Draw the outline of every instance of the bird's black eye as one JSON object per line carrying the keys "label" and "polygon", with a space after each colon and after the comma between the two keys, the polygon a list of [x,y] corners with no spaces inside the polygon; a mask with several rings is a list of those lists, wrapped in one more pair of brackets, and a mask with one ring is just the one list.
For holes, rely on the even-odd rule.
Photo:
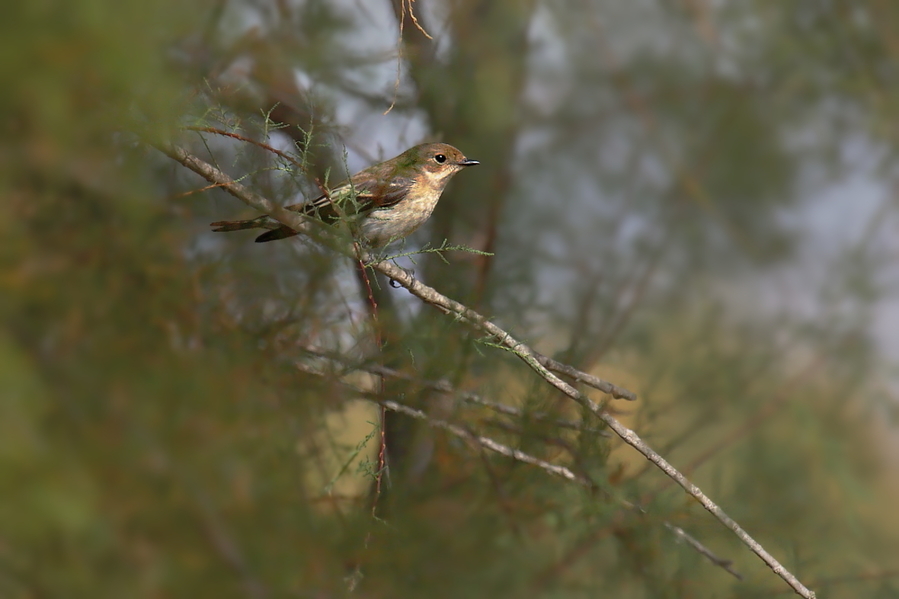
{"label": "bird's black eye", "polygon": [[443,154],[438,154],[434,156],[434,160],[440,164],[445,163],[447,159],[445,155]]}

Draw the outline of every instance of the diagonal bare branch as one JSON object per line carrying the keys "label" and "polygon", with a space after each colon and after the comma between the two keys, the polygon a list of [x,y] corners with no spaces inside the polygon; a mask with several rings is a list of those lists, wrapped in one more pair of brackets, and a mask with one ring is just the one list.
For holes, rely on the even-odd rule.
{"label": "diagonal bare branch", "polygon": [[[784,580],[799,595],[807,599],[814,599],[815,593],[807,588],[775,558],[694,484],[643,441],[635,432],[625,426],[583,393],[551,372],[541,361],[549,360],[485,317],[464,305],[443,295],[415,278],[409,273],[388,261],[373,262],[367,253],[360,250],[355,257],[394,281],[424,302],[486,334],[493,342],[517,356],[548,383],[562,393],[589,410],[605,423],[626,443],[635,449],[655,465],[693,497],[710,513],[729,529],[776,574]],[[293,228],[306,229],[307,221],[301,215],[287,211],[231,179],[228,175],[176,146],[162,146],[159,150],[213,183],[220,184],[222,188],[242,201]]]}

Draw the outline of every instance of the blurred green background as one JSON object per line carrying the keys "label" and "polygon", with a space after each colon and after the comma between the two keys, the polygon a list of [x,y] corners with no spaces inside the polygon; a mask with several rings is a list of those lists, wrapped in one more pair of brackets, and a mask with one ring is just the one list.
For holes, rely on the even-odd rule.
{"label": "blurred green background", "polygon": [[[374,357],[416,379],[439,379],[524,410],[581,416],[513,357],[483,343],[475,333],[381,281],[375,284],[386,344],[379,353],[351,264],[301,240],[256,245],[249,234],[211,235],[207,222],[250,216],[252,211],[149,146],[175,141],[273,200],[295,203],[316,193],[312,178],[249,143],[187,128],[216,127],[295,153],[315,176],[334,181],[423,140],[445,140],[483,164],[454,179],[427,228],[406,241],[403,253],[446,241],[495,254],[492,258],[461,251],[399,259],[423,281],[481,311],[542,351],[639,392],[638,403],[611,402],[608,407],[687,474],[821,598],[899,597],[897,380],[899,292],[896,152],[899,147],[899,5],[884,1],[422,0],[206,0],[202,2],[10,2],[0,26],[0,319],[0,597],[771,597],[791,591],[724,528],[620,441],[466,407],[413,381],[387,380],[383,394],[589,476],[601,491],[592,493],[400,418],[390,419],[392,470],[372,519],[371,475],[377,443],[378,411],[346,385],[339,368]],[[743,573],[742,583],[676,540],[663,522],[679,525]],[[341,357],[337,363],[310,357],[309,348]],[[642,516],[622,508],[620,498],[641,504]]]}

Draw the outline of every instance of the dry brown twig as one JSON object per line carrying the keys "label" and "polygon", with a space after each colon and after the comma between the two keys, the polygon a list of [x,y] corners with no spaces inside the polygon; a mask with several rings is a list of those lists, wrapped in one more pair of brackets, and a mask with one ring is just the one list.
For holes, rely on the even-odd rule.
{"label": "dry brown twig", "polygon": [[434,38],[423,28],[414,12],[413,5],[414,0],[399,0],[400,4],[400,17],[398,20],[399,30],[399,34],[397,42],[397,67],[394,85],[394,94],[391,104],[383,114],[385,115],[392,111],[395,105],[399,91],[402,67],[403,55],[403,40],[405,20],[407,12],[412,22],[421,34],[431,41]]}
{"label": "dry brown twig", "polygon": [[[694,484],[650,447],[633,431],[627,428],[600,406],[573,386],[557,376],[544,364],[549,363],[556,369],[568,373],[577,369],[556,362],[540,354],[485,317],[464,305],[443,295],[415,278],[409,273],[388,261],[375,262],[366,252],[360,251],[354,258],[361,260],[369,266],[393,280],[424,302],[480,331],[496,345],[513,353],[550,385],[591,412],[602,421],[626,443],[638,451],[693,497],[710,513],[729,529],[776,574],[780,577],[799,595],[807,599],[815,599],[815,593],[807,588],[775,558]],[[289,212],[234,180],[225,173],[176,146],[157,146],[164,154],[211,182],[220,184],[222,188],[252,207],[271,216],[286,225],[301,231],[308,229],[306,220],[301,214]],[[560,471],[559,476],[569,478]],[[485,438],[485,442],[495,442]]]}
{"label": "dry brown twig", "polygon": [[415,26],[427,39],[432,40],[434,39],[421,25],[413,10],[413,4],[416,0],[400,0],[403,4],[403,13],[407,10],[410,17],[412,21]]}
{"label": "dry brown twig", "polygon": [[233,132],[213,127],[203,126],[188,126],[184,129],[201,133],[208,133],[231,138],[254,145],[280,157],[294,166],[304,173],[308,172],[306,166],[293,156],[274,147],[264,142],[261,142],[250,137]]}

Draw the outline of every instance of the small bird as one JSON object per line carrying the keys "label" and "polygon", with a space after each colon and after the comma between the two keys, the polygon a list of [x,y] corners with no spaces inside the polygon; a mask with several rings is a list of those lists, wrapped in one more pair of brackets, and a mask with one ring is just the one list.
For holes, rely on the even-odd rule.
{"label": "small bird", "polygon": [[[284,207],[328,223],[334,223],[345,217],[352,228],[373,247],[381,247],[412,233],[430,217],[446,185],[453,175],[468,166],[479,165],[478,161],[466,158],[456,147],[442,143],[427,143],[412,147],[396,157],[363,170],[321,196],[308,202]],[[238,221],[222,221],[211,223],[214,233],[259,228],[269,230],[256,238],[255,242],[266,242],[295,236],[299,232],[266,215],[254,219]]]}

